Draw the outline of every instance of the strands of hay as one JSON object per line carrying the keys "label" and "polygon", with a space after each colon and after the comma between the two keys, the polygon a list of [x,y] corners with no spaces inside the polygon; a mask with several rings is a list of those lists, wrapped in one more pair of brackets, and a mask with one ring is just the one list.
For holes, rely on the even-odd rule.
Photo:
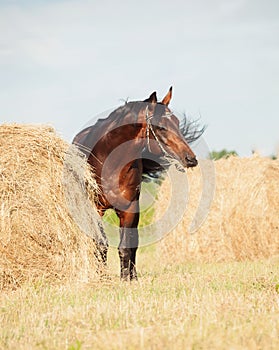
{"label": "strands of hay", "polygon": [[77,150],[59,138],[50,126],[11,125],[0,125],[0,289],[15,288],[25,282],[39,278],[47,278],[50,282],[68,279],[90,280],[96,278],[96,247],[92,239],[82,231],[75,220],[78,216],[83,223],[87,234],[95,238],[99,235],[97,214],[95,208],[88,204],[84,199],[88,200],[82,184],[85,179],[91,193],[96,193],[97,187],[96,183],[92,178],[85,160],[81,158]]}
{"label": "strands of hay", "polygon": [[[232,157],[215,162],[215,191],[213,200],[206,220],[198,230],[190,235],[188,226],[193,225],[193,218],[196,213],[201,194],[203,183],[200,169],[196,168],[188,172],[189,202],[187,210],[179,225],[160,242],[160,252],[168,262],[197,261],[205,262],[250,260],[264,258],[279,254],[279,161],[255,156],[250,158],[242,158]],[[170,195],[170,184],[166,180],[162,186],[157,206],[158,216],[167,206]],[[210,161],[203,161],[202,167],[206,175],[206,168]]]}

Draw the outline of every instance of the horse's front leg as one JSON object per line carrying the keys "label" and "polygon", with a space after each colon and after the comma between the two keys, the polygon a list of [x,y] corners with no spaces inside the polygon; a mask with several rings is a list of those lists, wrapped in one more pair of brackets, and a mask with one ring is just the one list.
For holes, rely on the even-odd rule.
{"label": "horse's front leg", "polygon": [[120,260],[120,270],[121,268],[120,275],[121,279],[126,280],[137,280],[136,265],[136,254],[138,243],[138,232],[137,228],[130,228],[120,227],[120,243],[118,248]]}
{"label": "horse's front leg", "polygon": [[126,280],[133,280],[137,279],[136,266],[136,253],[138,246],[138,230],[139,214],[138,201],[132,202],[131,206],[127,212],[119,212],[118,215],[120,219],[120,241],[118,249],[119,253],[120,261],[120,266],[121,270],[120,275],[121,279]]}

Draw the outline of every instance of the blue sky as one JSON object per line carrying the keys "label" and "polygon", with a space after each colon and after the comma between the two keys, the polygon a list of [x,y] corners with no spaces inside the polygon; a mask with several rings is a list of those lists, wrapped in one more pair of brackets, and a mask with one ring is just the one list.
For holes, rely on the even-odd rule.
{"label": "blue sky", "polygon": [[171,84],[175,88],[170,108],[180,113],[185,112],[192,118],[201,117],[201,121],[208,125],[204,138],[211,149],[218,150],[224,148],[236,150],[241,156],[249,156],[253,148],[265,155],[278,152],[279,143],[279,2],[275,0],[226,0],[120,1],[30,1],[0,1],[0,122],[39,123],[51,123],[68,142],[91,117],[121,104],[121,99],[137,100],[145,98],[156,89],[159,97],[163,97]]}

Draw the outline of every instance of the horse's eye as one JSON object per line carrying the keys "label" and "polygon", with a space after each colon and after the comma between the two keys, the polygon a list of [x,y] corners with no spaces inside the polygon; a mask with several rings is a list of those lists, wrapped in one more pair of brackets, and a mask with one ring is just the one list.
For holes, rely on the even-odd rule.
{"label": "horse's eye", "polygon": [[167,131],[166,127],[162,126],[158,126],[158,130],[163,131]]}

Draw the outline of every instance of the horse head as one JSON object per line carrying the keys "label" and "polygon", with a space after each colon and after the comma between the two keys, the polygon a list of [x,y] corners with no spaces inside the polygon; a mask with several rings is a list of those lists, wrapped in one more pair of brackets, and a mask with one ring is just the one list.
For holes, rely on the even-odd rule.
{"label": "horse head", "polygon": [[148,105],[145,107],[146,129],[146,147],[149,153],[158,157],[162,157],[166,158],[170,161],[175,161],[180,163],[184,167],[195,167],[198,163],[198,162],[194,153],[190,147],[180,129],[179,119],[172,113],[168,106],[172,96],[172,86],[160,103],[157,100],[156,92],[153,92],[144,102]]}

